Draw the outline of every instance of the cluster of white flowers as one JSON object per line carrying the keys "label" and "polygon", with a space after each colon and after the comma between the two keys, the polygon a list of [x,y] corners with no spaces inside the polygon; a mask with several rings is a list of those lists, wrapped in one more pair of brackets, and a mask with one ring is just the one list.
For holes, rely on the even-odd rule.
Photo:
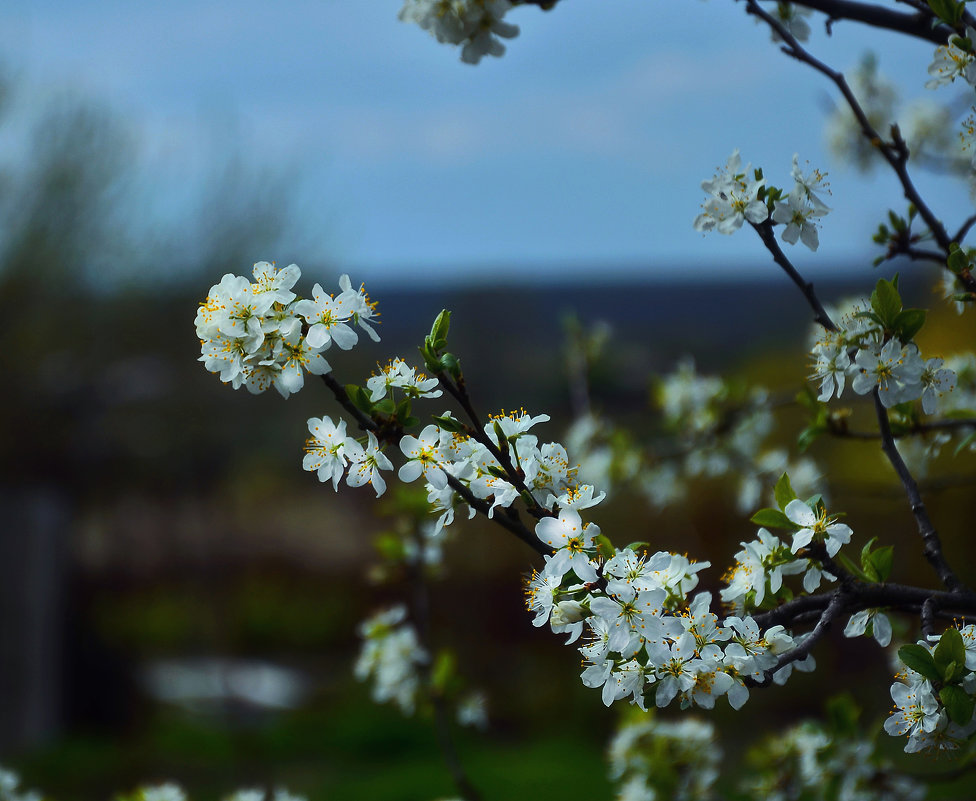
{"label": "cluster of white flowers", "polygon": [[314,471],[322,482],[331,481],[336,491],[343,474],[347,475],[346,484],[354,487],[369,484],[375,489],[378,498],[385,492],[386,484],[380,470],[392,470],[393,465],[382,451],[374,432],[367,432],[365,445],[355,438],[346,435],[346,421],[340,418],[337,424],[328,415],[321,418],[309,418],[308,429],[311,435],[306,441],[303,468],[307,471]]}
{"label": "cluster of white flowers", "polygon": [[512,7],[510,0],[405,0],[399,15],[400,21],[413,22],[429,32],[438,42],[462,46],[461,61],[476,65],[484,55],[502,56],[506,49],[497,37],[512,38],[519,33],[518,27],[503,20],[504,16]]}
{"label": "cluster of white flowers", "polygon": [[[828,557],[835,557],[842,546],[848,544],[853,533],[850,527],[839,522],[827,512],[822,500],[814,505],[794,498],[786,503],[783,509],[783,524],[792,527],[792,542],[789,546],[764,528],[758,530],[757,539],[741,543],[742,548],[735,556],[735,563],[722,578],[727,585],[720,593],[721,600],[734,614],[742,615],[759,608],[771,598],[775,598],[784,586],[784,577],[803,574],[802,585],[804,591],[812,593],[818,589],[822,580],[835,581],[836,577],[824,568],[821,557],[808,549],[812,542],[822,546]],[[853,613],[843,633],[849,638],[871,633],[882,647],[887,646],[891,638],[891,627],[887,618],[879,609],[869,609]],[[794,591],[786,590],[786,598],[793,597]]]}
{"label": "cluster of white flowers", "polygon": [[838,524],[827,516],[817,517],[803,501],[793,501],[787,508],[786,514],[792,522],[803,527],[794,533],[792,546],[788,546],[764,528],[758,529],[756,540],[740,543],[743,549],[735,554],[735,562],[722,578],[727,586],[720,591],[720,598],[734,613],[740,614],[760,607],[768,597],[775,597],[783,586],[784,576],[803,574],[803,589],[811,593],[819,587],[823,577],[832,582],[836,577],[822,569],[822,565],[815,559],[795,555],[815,537],[824,542],[830,555],[834,555],[841,544],[848,542],[851,535],[849,527]]}
{"label": "cluster of white flowers", "polygon": [[712,789],[718,777],[722,753],[718,745],[714,726],[708,722],[689,717],[678,722],[659,720],[652,713],[631,717],[622,724],[610,742],[608,749],[609,778],[620,783],[618,801],[706,801],[712,798]]}
{"label": "cluster of white flowers", "polygon": [[763,178],[755,178],[749,164],[742,168],[739,152],[737,148],[729,158],[724,169],[720,169],[712,179],[702,182],[701,187],[710,197],[702,206],[703,211],[694,221],[695,229],[704,232],[715,230],[723,234],[731,234],[740,228],[746,220],[757,225],[768,219],[768,208],[758,195],[765,182]]}
{"label": "cluster of white flowers", "polygon": [[893,705],[891,714],[884,724],[885,731],[894,736],[907,736],[906,752],[956,750],[965,745],[976,730],[974,707],[976,695],[976,627],[971,624],[959,629],[953,629],[899,650],[900,668],[890,689]]}
{"label": "cluster of white flowers", "polygon": [[[400,448],[408,460],[399,470],[399,478],[407,483],[424,476],[429,502],[439,514],[437,527],[452,524],[460,498],[447,482],[449,476],[464,486],[475,498],[489,502],[488,516],[492,517],[498,508],[509,508],[521,495],[521,489],[510,481],[496,457],[486,445],[465,433],[445,431],[432,424],[424,428],[418,437],[407,435],[400,440]],[[533,416],[521,410],[492,417],[483,429],[485,437],[502,452],[507,453],[512,465],[524,476],[521,480],[535,503],[551,511],[559,496],[575,483],[576,467],[571,467],[565,447],[555,441],[540,445],[537,437],[528,431],[535,424],[549,420],[548,414]]]}
{"label": "cluster of white flowers", "polygon": [[681,447],[682,457],[653,463],[643,472],[641,488],[653,506],[661,508],[681,499],[689,478],[733,475],[739,483],[738,505],[742,512],[753,508],[758,504],[763,487],[772,486],[777,478],[785,472],[789,473],[798,492],[808,495],[822,490],[820,470],[810,458],[791,458],[786,450],[766,445],[775,426],[767,391],[761,387],[754,387],[743,397],[742,391],[731,383],[718,377],[699,374],[690,358],[681,361],[674,371],[661,377],[656,386],[656,400],[664,416],[664,422]]}
{"label": "cluster of white flowers", "polygon": [[[735,150],[728,160],[726,166],[711,179],[703,182],[701,186],[709,195],[694,223],[694,229],[705,232],[714,230],[724,234],[730,234],[739,229],[745,221],[755,224],[764,223],[771,215],[762,194],[766,179],[752,172],[751,165],[742,166],[739,151]],[[815,219],[823,216],[831,210],[823,201],[819,193],[828,192],[825,173],[815,169],[805,175],[799,165],[799,156],[794,154],[791,174],[795,184],[784,200],[775,199],[771,220],[785,226],[782,237],[789,245],[801,240],[812,252],[817,250],[819,242]]]}
{"label": "cluster of white flowers", "polygon": [[814,371],[812,378],[820,383],[819,401],[826,401],[835,396],[840,398],[850,378],[850,386],[856,394],[865,395],[877,388],[883,405],[887,408],[903,403],[921,399],[923,412],[933,415],[938,409],[941,398],[954,389],[957,375],[938,358],[923,359],[914,343],[905,344],[893,337],[886,339],[882,326],[870,316],[870,305],[864,302],[856,304],[840,319],[837,331],[822,330],[812,349]]}
{"label": "cluster of white flowers", "polygon": [[[711,610],[711,594],[705,591],[688,598],[698,583],[697,573],[710,564],[663,551],[650,555],[628,547],[605,559],[599,555],[600,529],[595,523],[584,523],[578,510],[595,504],[590,487],[585,493],[558,498],[559,516],[543,518],[536,525],[536,536],[556,551],[526,584],[527,608],[535,613],[534,626],[548,624],[555,633],[567,633],[571,644],[587,631],[586,643],[579,648],[585,662],[581,677],[585,686],[600,689],[606,706],[625,698],[645,710],[648,697],[660,708],[678,698],[683,708],[693,705],[711,709],[719,697],[727,694],[730,704],[738,710],[750,696],[744,678],[764,680],[766,672],[775,667],[778,655],[795,648],[803,638],[794,639],[781,625],[761,631],[753,618],[730,616],[721,624]],[[777,684],[785,682],[794,667],[810,671],[814,665],[811,656],[783,666],[772,675]]]}
{"label": "cluster of white flowers", "polygon": [[442,393],[441,389],[436,389],[439,381],[435,378],[429,378],[408,365],[404,360],[397,357],[389,362],[386,366],[381,368],[380,374],[375,374],[367,380],[367,388],[370,392],[370,401],[375,402],[384,398],[394,388],[401,390],[407,398],[433,398],[440,397]]}
{"label": "cluster of white flowers", "polygon": [[20,789],[20,777],[12,771],[0,767],[0,801],[41,801],[42,795],[35,791],[28,791]]}
{"label": "cluster of white flowers", "polygon": [[406,609],[402,604],[383,611],[362,622],[358,628],[358,633],[363,639],[363,648],[353,670],[359,680],[373,679],[372,696],[377,703],[393,701],[404,714],[411,715],[416,705],[421,684],[418,668],[429,661],[429,654],[420,646],[416,631],[406,620]]}
{"label": "cluster of white flowers", "polygon": [[252,393],[262,393],[272,385],[286,398],[303,387],[305,372],[320,376],[332,370],[322,353],[334,343],[347,351],[357,343],[358,335],[349,324],[357,324],[375,340],[380,340],[370,323],[378,314],[362,288],[354,290],[347,275],[340,276],[340,293],[333,297],[315,283],[312,299],[302,300],[291,290],[302,274],[295,264],[279,270],[272,263],[258,262],[253,269],[254,281],[228,273],[211,288],[207,298],[199,307],[195,321],[197,335],[201,342],[201,360],[208,371],[218,373],[222,381],[237,389],[243,385]]}
{"label": "cluster of white flowers", "polygon": [[[268,796],[264,789],[241,789],[226,798],[225,801],[266,801]],[[275,788],[271,796],[270,801],[306,801],[305,797],[293,794],[284,788]]]}
{"label": "cluster of white flowers", "polygon": [[935,51],[934,59],[927,72],[933,77],[925,84],[926,88],[933,89],[954,82],[957,77],[963,78],[967,83],[976,86],[976,30],[967,26],[965,40],[953,31],[946,45],[938,46]]}
{"label": "cluster of white flowers", "polygon": [[822,725],[808,721],[776,735],[754,752],[754,766],[742,788],[749,798],[761,798],[765,801],[892,801],[920,801],[927,796],[924,785],[892,772],[889,764],[876,754],[873,742],[826,730]]}
{"label": "cluster of white flowers", "polygon": [[[117,796],[118,801],[187,801],[187,795],[181,786],[171,781],[166,783],[140,786],[130,793],[121,794]],[[0,801],[40,801],[44,797],[35,791],[27,792],[18,790],[19,778],[14,772],[0,768]],[[269,797],[264,789],[239,789],[225,797],[224,801],[264,801]],[[305,797],[291,793],[286,788],[277,787],[270,796],[271,801],[306,801]]]}

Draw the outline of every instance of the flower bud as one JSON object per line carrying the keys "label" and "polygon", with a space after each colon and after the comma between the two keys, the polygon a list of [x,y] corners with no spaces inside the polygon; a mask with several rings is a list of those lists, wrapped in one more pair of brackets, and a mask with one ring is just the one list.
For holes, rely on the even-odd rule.
{"label": "flower bud", "polygon": [[587,611],[580,602],[574,601],[564,601],[554,605],[551,614],[551,623],[554,625],[567,625],[581,621],[587,615]]}

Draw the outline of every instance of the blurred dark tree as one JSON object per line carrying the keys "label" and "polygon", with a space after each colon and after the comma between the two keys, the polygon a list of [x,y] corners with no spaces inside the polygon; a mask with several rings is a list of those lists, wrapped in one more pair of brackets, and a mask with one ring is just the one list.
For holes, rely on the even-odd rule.
{"label": "blurred dark tree", "polygon": [[[317,252],[315,239],[289,222],[297,217],[293,176],[249,167],[230,143],[222,142],[219,155],[208,159],[208,174],[192,177],[199,188],[186,207],[158,221],[153,217],[156,188],[148,185],[139,158],[139,141],[126,121],[113,111],[87,99],[62,95],[31,112],[32,104],[17,102],[27,90],[5,75],[0,82],[0,190],[0,368],[3,374],[0,512],[6,522],[0,541],[0,636],[0,755],[48,739],[60,726],[65,709],[125,709],[111,698],[124,688],[85,626],[84,589],[68,555],[83,506],[125,488],[161,481],[189,485],[207,470],[206,456],[228,432],[194,427],[193,408],[179,389],[197,376],[197,347],[190,322],[205,279],[242,266],[287,245]],[[76,704],[79,693],[99,698],[99,704]]]}

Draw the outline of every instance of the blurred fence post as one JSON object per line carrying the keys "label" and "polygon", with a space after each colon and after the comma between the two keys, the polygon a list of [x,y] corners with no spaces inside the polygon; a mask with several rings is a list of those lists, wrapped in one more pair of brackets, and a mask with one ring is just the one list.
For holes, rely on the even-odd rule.
{"label": "blurred fence post", "polygon": [[42,743],[58,734],[61,722],[64,618],[63,595],[65,556],[70,518],[68,498],[54,487],[36,486],[0,491],[0,605],[0,757]]}

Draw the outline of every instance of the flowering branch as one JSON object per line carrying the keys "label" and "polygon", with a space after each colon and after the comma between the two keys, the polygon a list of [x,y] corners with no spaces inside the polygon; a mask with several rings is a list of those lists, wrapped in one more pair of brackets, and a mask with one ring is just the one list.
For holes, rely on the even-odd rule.
{"label": "flowering branch", "polygon": [[508,481],[518,489],[529,513],[539,519],[553,514],[538,503],[525,483],[525,472],[511,461],[507,440],[501,439],[502,448],[495,444],[479,426],[480,418],[474,408],[462,376],[455,382],[441,370],[434,373],[439,383],[461,406],[473,424],[466,429],[466,433],[487,449],[506,473]]}
{"label": "flowering branch", "polygon": [[[924,201],[912,181],[907,168],[909,150],[896,124],[891,127],[891,142],[885,142],[869,121],[866,114],[841,73],[831,68],[808,52],[785,26],[760,6],[756,0],[746,0],[748,13],[758,17],[768,24],[785,43],[781,49],[787,55],[810,66],[830,79],[840,91],[855,117],[863,134],[889,164],[902,186],[904,195],[909,202],[914,205],[941,249],[948,256],[952,242],[944,226]],[[968,292],[976,292],[976,278],[969,276],[959,276]],[[943,43],[947,34],[942,34],[938,41]]]}

